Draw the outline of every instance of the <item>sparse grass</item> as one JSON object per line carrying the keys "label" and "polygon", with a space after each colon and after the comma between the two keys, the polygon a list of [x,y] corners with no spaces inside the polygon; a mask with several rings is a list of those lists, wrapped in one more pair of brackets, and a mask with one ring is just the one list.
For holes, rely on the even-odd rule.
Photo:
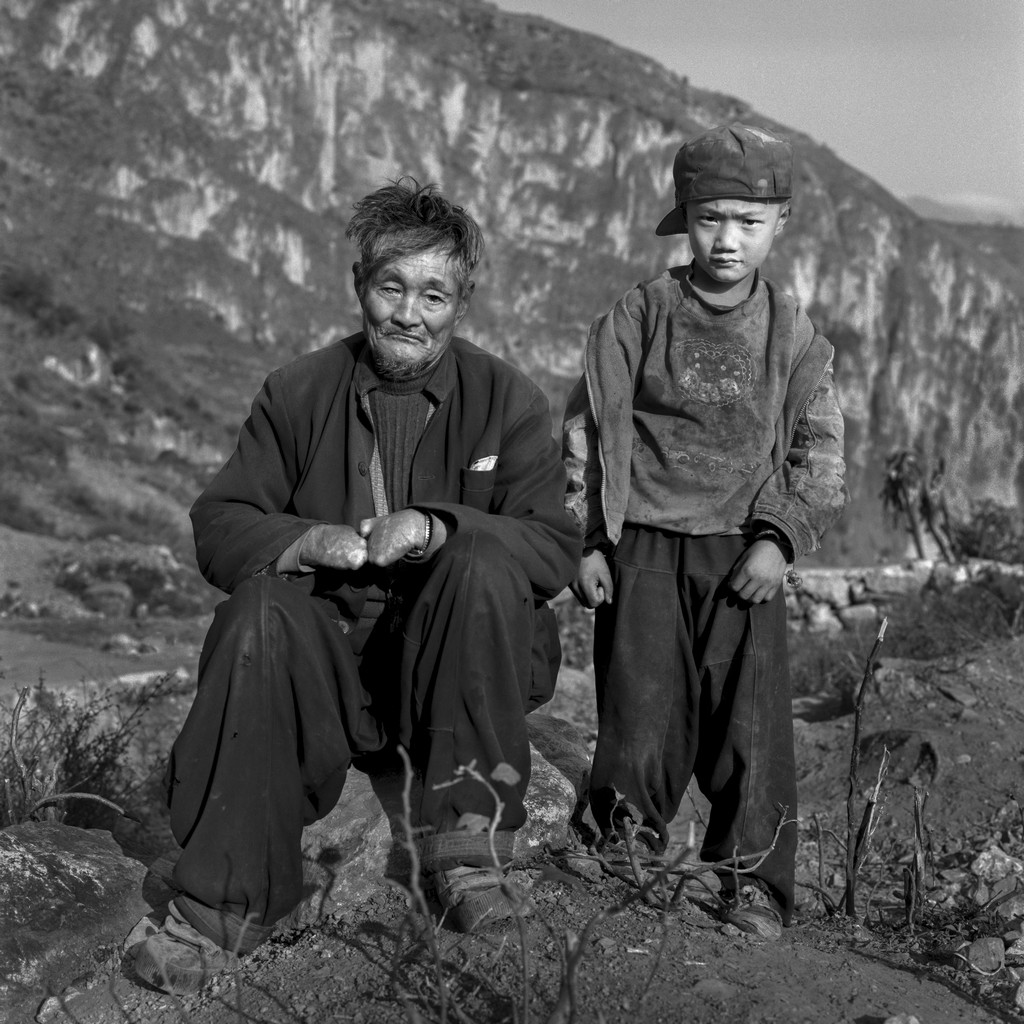
{"label": "sparse grass", "polygon": [[[927,591],[917,596],[902,597],[885,606],[891,627],[884,654],[888,657],[928,660],[971,654],[988,645],[1009,639],[1013,634],[1015,609],[982,583],[941,591]],[[793,697],[824,693],[842,697],[852,712],[853,697],[862,669],[864,634],[850,629],[839,633],[800,633],[789,637],[791,680]]]}
{"label": "sparse grass", "polygon": [[960,559],[972,557],[997,560],[1011,564],[1024,564],[1024,517],[1019,509],[1000,505],[989,498],[973,504],[969,517],[965,521],[954,523],[951,530],[954,553]]}
{"label": "sparse grass", "polygon": [[[30,691],[26,687],[17,700],[0,703],[0,771],[4,800],[0,822],[5,826],[33,819],[54,820],[78,827],[113,829],[119,816],[111,803],[127,809],[157,773],[163,752],[140,757],[137,746],[154,706],[174,691],[177,685],[169,676],[129,693],[108,685],[79,700],[69,694],[49,689],[42,681]],[[56,794],[74,794],[76,798],[53,801]],[[85,794],[107,803],[77,798]]]}

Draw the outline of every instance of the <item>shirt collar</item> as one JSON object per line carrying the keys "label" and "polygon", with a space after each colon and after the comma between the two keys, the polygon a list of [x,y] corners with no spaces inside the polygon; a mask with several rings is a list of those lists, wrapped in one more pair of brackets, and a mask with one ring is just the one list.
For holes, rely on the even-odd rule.
{"label": "shirt collar", "polygon": [[694,290],[692,283],[694,264],[692,261],[688,266],[685,274],[680,281],[685,295],[693,300],[706,311],[716,316],[742,309],[752,300],[757,299],[761,283],[760,269],[755,270],[754,278],[749,296],[733,306],[727,306],[717,305],[709,302]]}

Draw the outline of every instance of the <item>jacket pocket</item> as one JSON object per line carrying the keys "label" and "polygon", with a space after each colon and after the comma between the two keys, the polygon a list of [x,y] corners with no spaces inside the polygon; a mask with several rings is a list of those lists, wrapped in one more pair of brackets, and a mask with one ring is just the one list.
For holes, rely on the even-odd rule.
{"label": "jacket pocket", "polygon": [[490,503],[496,476],[497,467],[487,470],[474,470],[466,468],[461,469],[461,504],[475,508],[485,513],[490,511]]}

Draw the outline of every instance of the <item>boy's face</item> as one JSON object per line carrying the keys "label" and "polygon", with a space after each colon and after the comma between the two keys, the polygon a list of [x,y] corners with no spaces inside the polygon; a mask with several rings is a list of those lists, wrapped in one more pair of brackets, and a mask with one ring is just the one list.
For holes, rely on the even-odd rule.
{"label": "boy's face", "polygon": [[790,202],[773,203],[728,198],[690,201],[686,204],[687,225],[691,249],[697,266],[712,283],[730,290],[747,281],[766,259],[776,236],[782,231],[790,213]]}

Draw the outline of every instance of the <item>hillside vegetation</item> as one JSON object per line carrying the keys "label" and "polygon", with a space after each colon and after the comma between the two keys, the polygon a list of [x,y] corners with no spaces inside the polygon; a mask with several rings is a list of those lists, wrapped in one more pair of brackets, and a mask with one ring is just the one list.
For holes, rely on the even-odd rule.
{"label": "hillside vegetation", "polygon": [[188,545],[185,509],[226,453],[263,374],[292,355],[351,332],[357,323],[344,227],[352,201],[399,172],[438,182],[480,218],[489,244],[466,334],[521,366],[547,390],[556,418],[576,374],[588,324],[630,285],[688,257],[685,237],[657,240],[652,229],[671,202],[671,158],[684,137],[718,122],[741,119],[776,127],[793,137],[799,161],[795,215],[772,255],[767,271],[799,297],[837,349],[836,371],[847,418],[851,512],[829,540],[823,558],[848,562],[901,553],[905,541],[882,522],[876,499],[888,451],[917,444],[927,458],[944,456],[953,510],[980,496],[1014,505],[1024,489],[1024,284],[1006,249],[984,251],[969,233],[922,221],[881,187],[799,132],[773,123],[733,98],[701,90],[637,54],[538,18],[508,15],[475,0],[260,0],[135,3],[124,0],[27,0],[0,13],[0,522],[71,537],[113,532]]}

